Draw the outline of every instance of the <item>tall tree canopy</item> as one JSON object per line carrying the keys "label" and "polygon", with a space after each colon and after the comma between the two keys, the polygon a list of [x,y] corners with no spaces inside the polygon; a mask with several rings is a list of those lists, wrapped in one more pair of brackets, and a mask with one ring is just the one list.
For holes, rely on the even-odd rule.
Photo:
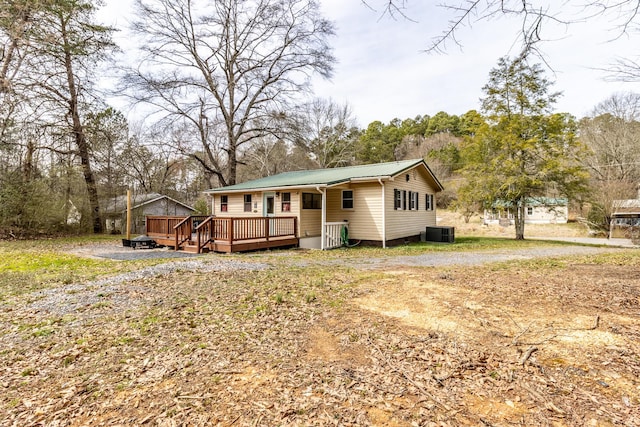
{"label": "tall tree canopy", "polygon": [[316,98],[309,103],[301,107],[299,113],[293,116],[291,126],[294,143],[306,153],[314,165],[319,168],[330,168],[350,165],[354,162],[359,132],[356,121],[348,104],[339,104],[330,99]]}
{"label": "tall tree canopy", "polygon": [[111,41],[112,29],[98,24],[95,19],[96,3],[84,0],[41,0],[32,1],[17,0],[0,2],[0,93],[2,97],[0,135],[3,145],[15,153],[23,153],[27,160],[22,165],[25,189],[35,176],[36,166],[35,157],[38,151],[47,150],[58,155],[77,158],[80,162],[90,208],[92,229],[99,233],[102,229],[96,180],[92,165],[92,154],[85,124],[86,113],[94,106],[95,93],[93,84],[98,64],[114,46]]}
{"label": "tall tree canopy", "polygon": [[589,203],[591,207],[588,213],[589,226],[593,229],[608,232],[615,200],[636,198],[636,188],[640,180],[640,152],[637,145],[640,140],[640,94],[632,93],[619,93],[611,96],[595,107],[591,114],[580,121],[580,138],[589,151],[582,159],[583,165],[590,171],[593,193]]}
{"label": "tall tree canopy", "polygon": [[463,171],[468,183],[461,189],[461,197],[482,202],[488,207],[497,202],[506,203],[514,208],[516,239],[524,239],[525,204],[528,199],[550,195],[572,196],[585,190],[587,175],[576,160],[581,148],[575,136],[576,127],[573,117],[567,114],[551,114],[552,105],[560,94],[551,92],[551,82],[545,78],[540,65],[531,65],[521,59],[500,58],[497,67],[491,71],[489,81],[484,88],[483,109],[487,116],[487,123],[480,126],[474,136],[468,139],[463,149],[464,166]]}
{"label": "tall tree canopy", "polygon": [[191,127],[200,147],[193,147],[190,153],[220,185],[236,184],[239,149],[256,139],[279,131],[276,120],[310,89],[310,79],[313,74],[330,77],[334,60],[328,40],[334,33],[333,24],[322,17],[317,0],[220,0],[213,2],[194,0],[136,0],[137,14],[134,30],[141,39],[142,62],[129,75],[129,85],[136,99],[157,107],[173,122],[180,121]]}

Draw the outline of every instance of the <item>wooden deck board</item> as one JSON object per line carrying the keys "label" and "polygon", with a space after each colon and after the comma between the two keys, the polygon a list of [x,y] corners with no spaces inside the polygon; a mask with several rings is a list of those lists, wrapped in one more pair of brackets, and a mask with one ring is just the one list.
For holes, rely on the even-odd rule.
{"label": "wooden deck board", "polygon": [[[204,235],[206,240],[211,232],[218,236],[210,242],[201,244],[201,249],[225,253],[231,253],[284,247],[299,246],[299,240],[296,234],[296,218],[276,218],[280,221],[292,221],[292,224],[285,224],[284,230],[290,229],[293,233],[276,236],[259,236],[269,230],[270,221],[274,221],[274,218],[212,218],[204,219],[204,226],[212,219],[218,222],[215,226],[210,228]],[[147,220],[147,235],[155,240],[157,244],[175,248],[177,235],[181,236],[178,245],[178,250],[185,250],[192,247],[197,239],[197,234],[201,231],[197,231],[191,221],[186,222],[187,218],[149,216]],[[258,235],[253,238],[237,238],[233,241],[226,237],[234,234],[233,229],[236,221],[240,224],[238,229],[240,237],[246,235],[246,230],[258,231]],[[249,227],[252,223],[257,224],[256,230]],[[270,231],[282,232],[281,227]]]}

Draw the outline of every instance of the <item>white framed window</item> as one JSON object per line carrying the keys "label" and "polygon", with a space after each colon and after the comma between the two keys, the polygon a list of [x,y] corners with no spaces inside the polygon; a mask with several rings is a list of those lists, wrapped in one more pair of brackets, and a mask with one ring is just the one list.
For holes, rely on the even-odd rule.
{"label": "white framed window", "polygon": [[227,212],[228,210],[228,196],[226,195],[222,195],[221,198],[221,203],[220,208],[221,212]]}
{"label": "white framed window", "polygon": [[352,210],[354,207],[354,194],[353,190],[343,190],[342,193],[342,209],[345,210]]}
{"label": "white framed window", "polygon": [[425,194],[425,210],[429,211],[433,211],[435,207],[434,204],[434,196],[431,194]]}
{"label": "white framed window", "polygon": [[245,194],[244,197],[244,212],[251,212],[252,210],[252,195],[250,194]]}
{"label": "white framed window", "polygon": [[402,193],[400,190],[396,189],[394,189],[394,209],[397,210],[401,210],[402,208]]}
{"label": "white framed window", "polygon": [[291,193],[289,192],[285,192],[281,193],[281,211],[284,212],[290,212],[291,210]]}
{"label": "white framed window", "polygon": [[322,195],[315,193],[302,193],[302,209],[322,209]]}
{"label": "white framed window", "polygon": [[418,205],[419,193],[410,191],[409,194],[409,209],[412,210],[418,210]]}

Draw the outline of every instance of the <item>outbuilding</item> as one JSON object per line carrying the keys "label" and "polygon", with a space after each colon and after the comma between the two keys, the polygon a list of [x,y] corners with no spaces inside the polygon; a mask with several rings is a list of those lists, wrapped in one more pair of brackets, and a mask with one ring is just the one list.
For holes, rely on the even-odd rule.
{"label": "outbuilding", "polygon": [[[145,234],[146,230],[146,216],[158,215],[187,216],[191,215],[195,212],[194,208],[168,196],[157,193],[132,194],[131,200],[132,218],[131,233],[136,234]],[[107,233],[118,234],[125,232],[127,208],[127,195],[121,195],[102,202],[103,213],[105,220],[105,229]]]}

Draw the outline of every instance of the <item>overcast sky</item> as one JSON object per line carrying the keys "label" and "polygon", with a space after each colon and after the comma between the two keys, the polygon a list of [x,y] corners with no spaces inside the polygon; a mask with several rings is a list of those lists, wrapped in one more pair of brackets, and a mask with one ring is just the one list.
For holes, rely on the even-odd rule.
{"label": "overcast sky", "polygon": [[[516,40],[519,22],[502,18],[478,23],[458,34],[462,48],[449,44],[446,54],[424,54],[432,38],[440,34],[452,17],[447,11],[436,6],[438,2],[411,0],[405,13],[412,21],[399,17],[395,19],[364,6],[361,0],[320,0],[325,16],[335,22],[338,34],[332,40],[338,62],[332,81],[317,80],[314,84],[316,95],[340,102],[349,102],[362,128],[376,119],[387,123],[395,117],[403,119],[420,115],[433,115],[442,110],[450,114],[462,114],[471,109],[479,109],[482,90],[488,79],[488,74],[501,56],[518,54],[519,48]],[[597,104],[617,91],[640,91],[640,84],[607,82],[603,70],[618,56],[634,56],[637,51],[638,41],[620,37],[612,41],[618,34],[610,30],[607,19],[582,24],[546,29],[548,37],[554,39],[544,45],[545,60],[554,68],[548,71],[547,77],[556,82],[554,90],[564,92],[556,106],[557,111],[568,112],[579,118],[588,114]],[[132,12],[121,0],[107,0],[107,6],[100,16],[108,24],[122,28],[128,25],[124,17]],[[378,0],[369,2],[374,6],[385,2]]]}

